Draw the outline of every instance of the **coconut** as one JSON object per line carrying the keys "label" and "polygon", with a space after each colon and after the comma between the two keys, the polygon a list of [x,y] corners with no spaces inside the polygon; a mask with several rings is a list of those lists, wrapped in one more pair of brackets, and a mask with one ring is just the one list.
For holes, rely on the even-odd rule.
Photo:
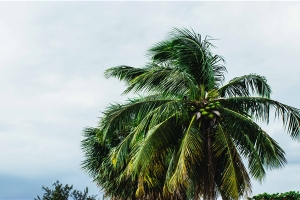
{"label": "coconut", "polygon": [[211,112],[208,116],[208,118],[213,119],[214,117],[214,116]]}
{"label": "coconut", "polygon": [[206,110],[210,110],[211,108],[207,106],[205,109]]}
{"label": "coconut", "polygon": [[203,115],[207,115],[209,113],[205,111],[204,111],[200,113]]}

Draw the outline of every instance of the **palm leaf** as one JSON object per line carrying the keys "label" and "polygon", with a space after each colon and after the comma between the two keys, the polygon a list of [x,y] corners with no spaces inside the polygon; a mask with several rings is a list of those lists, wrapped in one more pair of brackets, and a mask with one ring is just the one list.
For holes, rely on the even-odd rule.
{"label": "palm leaf", "polygon": [[140,75],[146,72],[148,70],[146,69],[140,68],[136,68],[128,66],[123,65],[121,66],[113,67],[106,70],[104,74],[106,78],[114,77],[119,79],[120,80],[124,81],[127,83],[128,83],[135,78]]}
{"label": "palm leaf", "polygon": [[[184,136],[181,143],[180,148],[178,152],[178,159],[175,159],[176,163],[175,171],[172,174],[168,182],[166,182],[168,188],[171,193],[173,192],[182,185],[187,188],[190,176],[194,173],[192,170],[196,164],[201,162],[203,158],[203,139],[196,124],[195,125],[196,116],[194,116],[190,122],[189,126],[185,132]],[[173,170],[170,167],[169,170]]]}
{"label": "palm leaf", "polygon": [[223,80],[223,74],[226,70],[224,66],[216,64],[220,61],[223,61],[223,58],[217,55],[212,55],[210,48],[214,46],[208,41],[207,36],[203,41],[200,35],[186,29],[180,29],[174,28],[170,34],[169,38],[157,44],[149,50],[149,54],[154,62],[160,63],[164,63],[166,62],[179,67],[189,73],[189,74],[193,75],[198,85],[202,84],[206,86],[206,90],[209,90],[213,88],[217,85],[220,85]]}
{"label": "palm leaf", "polygon": [[[250,119],[240,114],[230,110],[224,109],[222,113],[224,117],[222,121],[222,128],[227,130],[225,131],[230,134],[236,147],[243,157],[248,160],[248,167],[249,171],[253,178],[258,179],[256,180],[262,181],[265,177],[265,171],[263,165],[263,159],[259,155],[258,149],[256,147],[261,144],[256,144],[258,139],[264,136],[264,134],[260,127],[254,122]],[[272,151],[267,153],[273,153]]]}
{"label": "palm leaf", "polygon": [[104,113],[104,117],[101,120],[99,125],[100,127],[103,131],[103,140],[111,139],[116,133],[116,131],[124,130],[124,126],[134,127],[133,122],[137,124],[138,124],[139,121],[143,119],[143,116],[146,116],[148,112],[152,111],[155,108],[173,100],[153,100],[149,100],[133,102],[134,103],[130,102],[126,104],[120,104],[112,109],[111,109]]}
{"label": "palm leaf", "polygon": [[167,66],[157,66],[152,68],[146,72],[138,76],[132,80],[127,88],[124,92],[125,94],[131,92],[161,93],[165,95],[169,95],[178,96],[180,99],[184,96],[189,96],[193,99],[197,97],[198,91],[197,84],[193,77],[188,73],[184,71],[177,70]]}
{"label": "palm leaf", "polygon": [[130,152],[130,144],[134,135],[134,132],[132,132],[126,136],[119,144],[118,146],[113,148],[111,151],[110,155],[112,163],[113,164],[115,168],[122,168],[126,165],[128,160],[128,156]]}
{"label": "palm leaf", "polygon": [[274,100],[268,98],[256,97],[232,97],[222,101],[222,105],[232,110],[242,113],[245,111],[251,116],[258,120],[261,120],[268,123],[269,121],[270,109],[273,109],[275,112],[275,118],[279,118],[282,122],[285,129],[290,136],[294,139],[300,139],[300,110],[296,108],[286,105]]}
{"label": "palm leaf", "polygon": [[266,97],[269,98],[271,93],[271,89],[266,80],[265,77],[253,74],[249,74],[251,75],[246,75],[239,77],[237,77],[233,79],[227,84],[218,89],[219,92],[222,97],[244,96],[251,96],[252,94],[256,94],[262,97]]}
{"label": "palm leaf", "polygon": [[217,157],[219,157],[222,155],[226,155],[223,157],[226,164],[222,176],[221,190],[227,197],[231,197],[234,199],[238,199],[238,197],[246,191],[250,191],[250,179],[237,150],[234,145],[234,143],[228,133],[226,133],[220,123],[216,126],[218,127],[215,136],[215,140],[213,144],[213,149]]}
{"label": "palm leaf", "polygon": [[[132,170],[137,174],[149,167],[151,163],[155,163],[154,159],[155,157],[161,162],[163,161],[168,149],[172,147],[172,145],[176,144],[178,135],[181,133],[173,129],[175,120],[175,115],[168,118],[164,121],[151,128],[148,132],[147,135],[143,141],[137,143],[135,148],[139,148],[134,152],[136,152],[133,157]],[[157,153],[161,156],[157,158],[157,157]]]}
{"label": "palm leaf", "polygon": [[238,113],[228,109],[224,108],[222,114],[226,119],[230,119],[222,122],[230,134],[233,138],[237,147],[247,160],[249,157],[249,169],[251,174],[255,178],[261,181],[264,177],[265,172],[263,166],[265,166],[268,168],[278,168],[283,167],[286,162],[287,162],[284,155],[285,153],[275,141],[252,120]]}
{"label": "palm leaf", "polygon": [[81,148],[84,154],[85,160],[81,162],[82,169],[84,169],[89,175],[95,179],[96,179],[98,172],[98,170],[101,164],[109,152],[109,148],[101,143],[98,138],[97,135],[98,135],[100,131],[98,128],[93,128],[89,127],[84,129],[84,130],[83,136],[85,137],[81,142]]}

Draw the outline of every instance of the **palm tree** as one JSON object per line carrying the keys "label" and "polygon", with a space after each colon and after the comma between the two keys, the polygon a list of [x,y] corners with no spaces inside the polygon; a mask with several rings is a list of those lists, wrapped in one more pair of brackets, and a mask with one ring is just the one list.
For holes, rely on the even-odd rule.
{"label": "palm tree", "polygon": [[[275,110],[275,118],[281,119],[286,132],[294,139],[299,139],[300,126],[300,110],[271,99],[271,89],[264,77],[254,74],[250,74],[235,78],[223,85],[226,68],[221,64],[225,62],[221,56],[215,55],[211,52],[212,45],[208,37],[202,39],[200,35],[186,29],[173,29],[168,38],[156,44],[149,50],[150,62],[144,68],[135,68],[127,66],[120,66],[108,69],[105,73],[106,77],[115,77],[125,82],[128,86],[124,93],[133,92],[144,96],[123,104],[111,105],[104,114],[99,123],[99,132],[98,139],[103,146],[117,140],[106,155],[106,159],[98,170],[98,182],[108,195],[125,199],[129,198],[182,199],[215,199],[219,194],[224,199],[236,199],[252,191],[250,177],[259,181],[263,181],[265,177],[265,169],[273,169],[283,167],[286,162],[285,154],[276,141],[271,138],[256,122],[260,121],[268,123],[271,111]],[[115,175],[107,178],[107,170]],[[243,159],[248,162],[248,170],[244,164]],[[127,190],[126,181],[130,182]]]}

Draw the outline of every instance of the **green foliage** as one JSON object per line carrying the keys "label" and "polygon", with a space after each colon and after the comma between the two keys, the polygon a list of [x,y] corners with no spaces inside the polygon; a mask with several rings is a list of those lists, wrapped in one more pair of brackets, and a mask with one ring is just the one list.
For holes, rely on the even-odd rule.
{"label": "green foliage", "polygon": [[54,188],[55,189],[51,189],[47,187],[42,186],[42,188],[45,192],[43,196],[43,197],[36,196],[38,197],[33,199],[36,200],[68,200],[70,196],[73,200],[96,200],[96,196],[88,196],[88,188],[87,188],[82,192],[77,190],[73,190],[73,186],[71,185],[70,187],[67,183],[64,187],[59,181],[57,181],[53,184]]}
{"label": "green foliage", "polygon": [[[103,112],[103,116],[99,121],[98,128],[85,128],[82,146],[86,158],[82,164],[83,169],[89,173],[97,184],[102,187],[107,197],[115,200],[120,199],[199,199],[210,200],[220,196],[224,199],[237,199],[251,192],[251,185],[250,178],[260,181],[264,181],[266,174],[266,169],[282,168],[286,164],[285,153],[272,137],[258,125],[262,122],[269,123],[271,110],[275,112],[275,118],[281,119],[286,132],[294,139],[300,139],[300,110],[271,99],[271,89],[265,77],[254,74],[245,75],[235,78],[224,84],[224,75],[226,71],[223,58],[212,52],[211,38],[201,36],[193,31],[175,28],[166,39],[157,43],[149,49],[149,61],[144,67],[136,68],[123,65],[107,69],[105,73],[106,78],[115,77],[127,84],[124,94],[132,92],[138,95],[136,99],[131,99],[124,103],[113,103]],[[247,161],[248,167],[244,164],[243,160]]]}
{"label": "green foliage", "polygon": [[253,198],[248,198],[248,200],[300,200],[300,196],[299,191],[289,191],[291,192],[279,193],[269,194],[267,193],[259,194],[255,196],[251,197]]}

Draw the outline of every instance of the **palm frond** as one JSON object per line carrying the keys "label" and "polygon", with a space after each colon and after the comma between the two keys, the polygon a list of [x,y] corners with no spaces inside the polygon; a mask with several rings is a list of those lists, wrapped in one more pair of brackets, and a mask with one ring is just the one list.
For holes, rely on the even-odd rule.
{"label": "palm frond", "polygon": [[265,172],[263,166],[265,166],[270,169],[283,167],[286,162],[285,153],[275,141],[258,125],[251,119],[231,110],[224,108],[222,114],[226,120],[222,122],[230,134],[234,141],[237,147],[245,158],[249,160],[249,169],[252,176],[260,181],[263,180]]}
{"label": "palm frond", "polygon": [[246,168],[245,168],[238,152],[234,145],[233,141],[227,132],[225,132],[221,124],[218,123],[216,132],[215,136],[215,140],[213,144],[213,149],[217,157],[221,157],[222,154],[224,161],[226,164],[224,170],[222,174],[221,187],[222,192],[228,197],[235,199],[239,199],[237,198],[246,191],[250,191],[251,186],[250,179],[247,172]]}
{"label": "palm frond", "polygon": [[202,135],[197,127],[196,123],[195,125],[196,116],[194,116],[191,121],[187,129],[184,134],[178,153],[178,159],[176,159],[176,166],[173,173],[168,182],[166,182],[168,190],[172,193],[173,192],[182,185],[187,188],[190,177],[193,173],[194,166],[201,162],[204,156],[203,141]]}
{"label": "palm frond", "polygon": [[97,135],[101,131],[97,128],[88,127],[84,129],[84,133],[83,134],[84,138],[81,142],[81,148],[84,154],[85,160],[83,160],[81,164],[83,170],[84,169],[94,180],[97,176],[99,168],[104,159],[108,154],[110,149],[105,145],[102,144],[97,136]]}
{"label": "palm frond", "polygon": [[274,100],[268,98],[256,97],[232,97],[225,100],[221,102],[225,107],[240,113],[247,113],[255,119],[265,122],[269,123],[270,109],[272,109],[275,111],[275,118],[281,119],[283,126],[289,135],[294,139],[300,139],[300,110],[291,106],[286,105]]}
{"label": "palm frond", "polygon": [[184,70],[193,76],[197,83],[197,85],[204,84],[207,90],[213,89],[216,85],[220,85],[224,78],[223,73],[227,70],[224,66],[216,64],[221,61],[223,61],[223,58],[217,55],[213,55],[209,49],[214,46],[208,41],[207,36],[203,41],[200,35],[194,32],[187,29],[182,29],[174,28],[170,34],[169,38],[157,44],[149,50],[149,54],[154,62],[161,63],[167,62]]}
{"label": "palm frond", "polygon": [[[229,133],[233,140],[235,145],[238,150],[248,162],[249,173],[257,180],[262,181],[265,177],[265,172],[263,164],[264,158],[260,157],[258,150],[262,150],[255,148],[261,144],[257,142],[259,138],[264,136],[263,130],[253,121],[249,118],[228,109],[224,108],[222,115],[224,117],[221,123],[223,128]],[[269,153],[274,153],[272,152],[266,152]]]}
{"label": "palm frond", "polygon": [[128,156],[130,152],[130,144],[132,139],[134,135],[134,133],[133,131],[125,137],[117,146],[112,149],[111,148],[110,155],[112,163],[113,164],[115,168],[122,168],[127,164]]}
{"label": "palm frond", "polygon": [[131,66],[120,65],[122,66],[113,67],[106,70],[104,74],[106,78],[114,77],[117,78],[122,81],[125,81],[125,83],[128,83],[135,78],[140,75],[146,72],[147,70],[148,69],[139,68],[129,67]]}
{"label": "palm frond", "polygon": [[256,148],[258,149],[259,155],[263,160],[264,165],[269,169],[274,169],[279,168],[284,166],[287,162],[285,158],[285,153],[283,149],[279,146],[277,142],[273,139],[265,132],[262,133],[264,133],[264,137],[259,138],[258,142],[256,144]]}
{"label": "palm frond", "polygon": [[138,76],[132,80],[127,88],[124,92],[125,95],[130,92],[134,92],[134,93],[138,92],[155,93],[161,93],[165,95],[169,95],[178,96],[180,99],[184,96],[189,96],[194,100],[198,95],[198,90],[197,83],[194,79],[190,74],[180,70],[174,69],[168,66],[155,66],[146,72]]}
{"label": "palm frond", "polygon": [[251,75],[246,75],[239,77],[234,78],[225,85],[218,89],[219,92],[222,97],[246,96],[250,96],[254,94],[255,95],[256,94],[262,97],[266,97],[269,98],[271,93],[271,88],[267,83],[267,81],[265,77],[253,74],[249,74]]}
{"label": "palm frond", "polygon": [[142,120],[144,116],[146,116],[148,112],[152,111],[155,108],[173,100],[164,100],[166,99],[158,100],[153,100],[149,100],[133,102],[134,103],[130,102],[126,104],[119,104],[111,109],[108,109],[105,113],[104,111],[104,116],[101,120],[99,125],[100,127],[103,131],[103,135],[104,141],[108,139],[111,139],[116,133],[116,131],[124,130],[124,128],[134,127]]}
{"label": "palm frond", "polygon": [[[137,179],[135,179],[129,176],[124,175],[126,172],[124,168],[121,168],[115,169],[111,161],[110,157],[106,157],[103,161],[99,169],[98,176],[96,180],[97,184],[102,188],[105,194],[105,196],[109,197],[112,199],[130,199],[135,198],[135,192],[137,188]],[[123,189],[126,188],[126,190]]]}
{"label": "palm frond", "polygon": [[181,132],[174,130],[175,121],[176,119],[174,114],[164,121],[151,128],[148,132],[144,140],[137,143],[135,148],[139,148],[138,149],[133,157],[133,166],[132,170],[137,174],[146,169],[150,167],[150,164],[155,163],[154,158],[157,157],[158,152],[162,157],[157,158],[161,161],[163,161],[168,149],[172,147],[172,145],[176,144],[178,135]]}

